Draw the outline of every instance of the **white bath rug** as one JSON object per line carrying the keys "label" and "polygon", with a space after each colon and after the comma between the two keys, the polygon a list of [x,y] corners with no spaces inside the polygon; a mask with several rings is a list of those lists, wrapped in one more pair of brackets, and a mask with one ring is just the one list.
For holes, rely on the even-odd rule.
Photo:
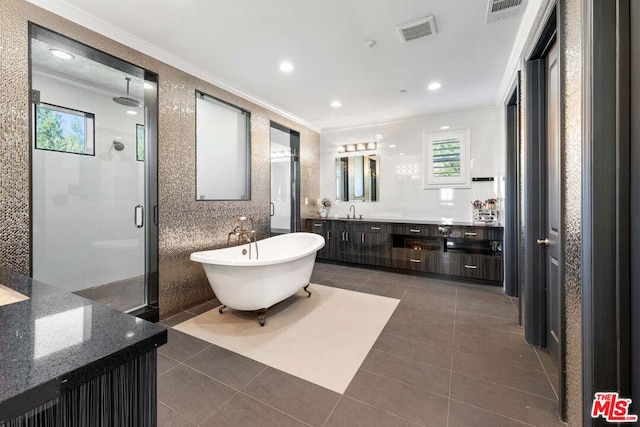
{"label": "white bath rug", "polygon": [[176,325],[175,329],[245,356],[267,365],[342,394],[345,390],[397,306],[400,300],[319,285],[311,283],[309,290],[313,293],[309,299],[302,290],[267,313],[266,325],[261,327],[254,313],[240,312],[228,309],[221,315],[216,308]]}

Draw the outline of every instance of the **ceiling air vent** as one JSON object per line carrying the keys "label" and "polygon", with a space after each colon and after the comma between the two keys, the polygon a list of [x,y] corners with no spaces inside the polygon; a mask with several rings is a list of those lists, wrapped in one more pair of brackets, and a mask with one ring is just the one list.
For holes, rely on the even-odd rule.
{"label": "ceiling air vent", "polygon": [[487,12],[487,23],[492,22],[511,16],[517,15],[523,10],[526,0],[489,0]]}
{"label": "ceiling air vent", "polygon": [[427,16],[427,17],[398,26],[397,30],[403,43],[427,36],[436,34],[437,30],[434,16],[432,15]]}

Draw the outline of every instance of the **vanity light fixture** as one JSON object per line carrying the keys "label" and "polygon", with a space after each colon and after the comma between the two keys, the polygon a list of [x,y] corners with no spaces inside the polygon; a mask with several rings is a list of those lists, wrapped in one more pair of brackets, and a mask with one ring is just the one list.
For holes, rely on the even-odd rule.
{"label": "vanity light fixture", "polygon": [[292,72],[294,67],[293,67],[292,63],[288,62],[289,61],[285,61],[281,63],[279,67],[282,72],[286,73],[290,73]]}
{"label": "vanity light fixture", "polygon": [[70,60],[74,58],[74,57],[75,56],[68,52],[58,49],[49,49],[50,53],[55,56],[62,59],[66,60]]}
{"label": "vanity light fixture", "polygon": [[136,111],[132,110],[127,110],[126,113],[130,115],[137,115],[138,113]]}
{"label": "vanity light fixture", "polygon": [[448,126],[444,125],[446,126],[440,126],[442,127],[439,129],[444,130],[450,129],[450,126]]}
{"label": "vanity light fixture", "polygon": [[369,143],[364,143],[350,144],[338,146],[338,152],[341,153],[348,152],[365,151],[374,150],[378,147],[376,142],[367,142]]}
{"label": "vanity light fixture", "polygon": [[440,87],[441,89],[441,83],[437,82],[432,82],[434,83],[430,83],[427,88],[430,91],[434,91],[439,89]]}
{"label": "vanity light fixture", "polygon": [[338,108],[342,106],[341,102],[339,100],[336,100],[332,101],[330,105],[334,108]]}

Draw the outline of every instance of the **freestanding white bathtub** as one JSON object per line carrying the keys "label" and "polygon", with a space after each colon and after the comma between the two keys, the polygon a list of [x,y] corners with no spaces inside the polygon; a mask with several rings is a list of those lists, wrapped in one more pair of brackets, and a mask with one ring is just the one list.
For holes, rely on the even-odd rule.
{"label": "freestanding white bathtub", "polygon": [[[253,243],[233,247],[192,253],[189,259],[202,263],[209,282],[216,296],[224,306],[219,309],[221,314],[225,306],[233,309],[258,312],[260,324],[264,327],[266,309],[291,296],[303,287],[310,297],[312,295],[307,289],[315,262],[316,252],[324,246],[324,238],[318,234],[300,232],[271,237],[257,242],[259,256],[256,260],[256,248]],[[249,248],[252,256],[249,260]]]}

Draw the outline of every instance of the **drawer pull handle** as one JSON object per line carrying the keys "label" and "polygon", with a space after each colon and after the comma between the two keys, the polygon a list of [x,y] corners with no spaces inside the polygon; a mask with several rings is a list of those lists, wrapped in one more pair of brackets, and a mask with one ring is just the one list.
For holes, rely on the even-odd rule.
{"label": "drawer pull handle", "polygon": [[411,229],[408,231],[416,233],[420,233],[422,231],[419,229]]}
{"label": "drawer pull handle", "polygon": [[313,226],[316,227],[321,227],[324,225],[322,224],[314,223]]}
{"label": "drawer pull handle", "polygon": [[410,262],[417,263],[421,263],[421,260],[417,259],[410,259]]}
{"label": "drawer pull handle", "polygon": [[361,236],[361,242],[364,243],[365,243],[365,233],[362,233]]}
{"label": "drawer pull handle", "polygon": [[371,230],[380,230],[380,227],[371,227]]}
{"label": "drawer pull handle", "polygon": [[327,240],[331,239],[331,231],[327,231]]}
{"label": "drawer pull handle", "polygon": [[466,265],[465,263],[464,267],[468,269],[477,269],[478,267],[474,265]]}
{"label": "drawer pull handle", "polygon": [[477,236],[477,233],[473,232],[465,232],[464,234],[467,236]]}

